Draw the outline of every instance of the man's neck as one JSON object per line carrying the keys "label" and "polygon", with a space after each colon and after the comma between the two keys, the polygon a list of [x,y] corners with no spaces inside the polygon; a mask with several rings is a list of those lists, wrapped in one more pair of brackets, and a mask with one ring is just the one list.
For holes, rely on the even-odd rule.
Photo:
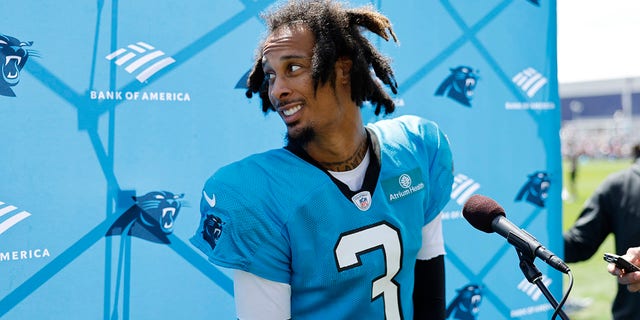
{"label": "man's neck", "polygon": [[323,161],[319,162],[324,168],[330,171],[335,171],[337,172],[353,170],[361,163],[365,156],[369,146],[368,140],[365,136],[361,141],[359,145],[351,155],[344,159],[338,159],[338,161]]}
{"label": "man's neck", "polygon": [[339,136],[335,136],[330,140],[321,140],[317,139],[304,147],[305,151],[324,168],[331,171],[345,171],[352,170],[360,164],[366,154],[369,145],[366,130],[360,126],[358,130],[351,134]]}

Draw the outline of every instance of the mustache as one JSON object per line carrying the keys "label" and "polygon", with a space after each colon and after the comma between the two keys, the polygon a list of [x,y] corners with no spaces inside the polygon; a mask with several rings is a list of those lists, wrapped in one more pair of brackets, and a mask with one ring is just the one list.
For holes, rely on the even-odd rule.
{"label": "mustache", "polygon": [[304,104],[306,100],[302,99],[288,99],[286,100],[277,100],[273,102],[272,103],[276,110],[283,106],[285,106],[293,104]]}

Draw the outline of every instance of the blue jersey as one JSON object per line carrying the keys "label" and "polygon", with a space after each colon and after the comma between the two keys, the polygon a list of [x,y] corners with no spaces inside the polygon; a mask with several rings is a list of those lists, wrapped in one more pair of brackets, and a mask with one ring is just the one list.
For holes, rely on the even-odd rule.
{"label": "blue jersey", "polygon": [[449,199],[453,180],[451,154],[448,140],[435,123],[413,116],[404,116],[390,120],[383,120],[366,126],[372,141],[379,144],[380,153],[371,152],[371,161],[361,190],[353,192],[305,157],[283,148],[251,156],[220,169],[205,183],[201,205],[201,223],[192,241],[215,265],[242,270],[270,280],[291,284],[291,317],[295,319],[413,319],[412,298],[415,260],[422,243],[421,228],[436,217]]}

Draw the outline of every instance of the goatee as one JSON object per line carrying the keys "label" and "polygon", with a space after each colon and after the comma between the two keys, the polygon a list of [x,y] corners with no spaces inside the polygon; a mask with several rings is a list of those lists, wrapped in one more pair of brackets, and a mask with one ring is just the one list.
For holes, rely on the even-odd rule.
{"label": "goatee", "polygon": [[316,134],[314,129],[311,127],[304,127],[301,131],[296,133],[292,135],[292,134],[288,132],[285,138],[286,145],[291,146],[295,145],[303,148],[310,142],[315,139]]}

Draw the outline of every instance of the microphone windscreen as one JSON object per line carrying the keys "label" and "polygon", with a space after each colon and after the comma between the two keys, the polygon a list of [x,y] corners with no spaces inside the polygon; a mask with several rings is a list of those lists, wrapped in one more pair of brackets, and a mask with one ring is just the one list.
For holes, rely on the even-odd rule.
{"label": "microphone windscreen", "polygon": [[463,208],[463,215],[468,222],[475,228],[488,233],[494,232],[492,225],[493,220],[499,216],[507,217],[506,216],[504,209],[494,200],[488,197],[480,195],[473,195],[468,199]]}

